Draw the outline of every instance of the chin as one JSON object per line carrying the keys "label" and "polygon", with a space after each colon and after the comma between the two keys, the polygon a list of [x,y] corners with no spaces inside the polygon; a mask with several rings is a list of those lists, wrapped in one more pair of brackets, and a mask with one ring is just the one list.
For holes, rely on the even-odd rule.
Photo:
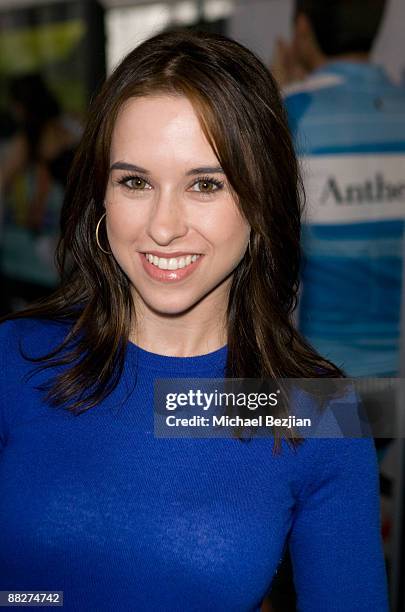
{"label": "chin", "polygon": [[161,315],[181,315],[194,307],[200,300],[200,296],[196,296],[195,298],[183,296],[183,297],[173,295],[169,297],[162,295],[158,300],[156,294],[149,296],[137,293],[136,300],[146,306],[146,309]]}
{"label": "chin", "polygon": [[170,315],[174,316],[183,314],[190,310],[195,304],[195,302],[189,303],[190,302],[184,303],[178,303],[168,304],[167,302],[163,304],[149,304],[150,309],[158,314],[165,315]]}

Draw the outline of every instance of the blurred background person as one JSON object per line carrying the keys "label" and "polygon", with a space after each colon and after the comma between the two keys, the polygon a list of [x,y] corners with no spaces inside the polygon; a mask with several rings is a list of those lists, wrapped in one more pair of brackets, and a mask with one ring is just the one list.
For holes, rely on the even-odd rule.
{"label": "blurred background person", "polygon": [[0,171],[0,183],[2,191],[3,211],[0,258],[3,290],[1,308],[3,312],[16,309],[28,302],[46,295],[56,287],[58,281],[54,258],[55,247],[59,236],[59,216],[68,172],[81,131],[77,121],[64,115],[56,98],[46,85],[40,74],[33,73],[13,78],[9,82],[10,107],[16,123],[16,131],[3,150]]}
{"label": "blurred background person", "polygon": [[298,318],[299,328],[315,348],[339,364],[349,376],[397,376],[399,368],[399,327],[401,286],[403,221],[405,214],[405,89],[392,83],[381,67],[369,63],[370,53],[384,12],[385,0],[296,0],[292,42],[279,41],[274,69],[284,86],[298,75],[309,74],[304,80],[285,88],[287,109],[297,148],[301,156],[307,196],[307,207],[302,239],[303,256],[302,285]]}

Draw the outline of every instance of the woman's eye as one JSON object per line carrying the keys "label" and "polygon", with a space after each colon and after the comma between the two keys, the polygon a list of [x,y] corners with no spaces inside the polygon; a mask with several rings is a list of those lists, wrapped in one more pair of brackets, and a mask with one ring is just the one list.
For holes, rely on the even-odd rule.
{"label": "woman's eye", "polygon": [[140,177],[123,177],[119,182],[129,189],[134,190],[141,191],[147,189],[151,189],[151,187],[147,182],[146,180]]}
{"label": "woman's eye", "polygon": [[192,191],[209,194],[217,191],[222,188],[223,183],[219,181],[213,180],[207,180],[199,180],[194,183],[192,187]]}

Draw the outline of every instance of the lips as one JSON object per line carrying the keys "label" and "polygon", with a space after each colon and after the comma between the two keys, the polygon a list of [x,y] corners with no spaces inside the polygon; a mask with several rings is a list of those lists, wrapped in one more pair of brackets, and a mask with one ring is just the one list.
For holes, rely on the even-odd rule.
{"label": "lips", "polygon": [[[143,268],[150,278],[162,282],[175,282],[183,280],[192,274],[198,267],[204,255],[201,255],[193,262],[182,268],[178,268],[177,270],[167,270],[161,269],[148,261],[143,253],[139,253]],[[175,256],[175,253],[165,253],[164,258],[168,259],[172,257],[190,256],[190,252],[186,253],[182,252],[175,252],[180,254]],[[158,257],[162,257],[162,253],[151,251],[148,252]]]}
{"label": "lips", "polygon": [[184,268],[194,262],[195,262],[199,255],[188,255],[185,257],[176,257],[178,258],[171,257],[170,259],[166,258],[160,258],[149,253],[145,255],[145,256],[148,261],[161,269],[166,270],[175,270],[179,269]]}

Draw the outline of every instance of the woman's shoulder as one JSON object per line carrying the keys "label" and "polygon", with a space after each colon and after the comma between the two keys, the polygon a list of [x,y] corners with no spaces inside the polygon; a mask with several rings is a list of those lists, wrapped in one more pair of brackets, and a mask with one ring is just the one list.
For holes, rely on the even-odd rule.
{"label": "woman's shoulder", "polygon": [[377,456],[374,441],[371,437],[342,437],[338,438],[315,438],[305,440],[304,444],[306,448],[303,454],[304,458],[304,469],[302,469],[299,498],[304,499],[323,489],[329,489],[337,494],[339,490],[343,496],[354,494],[356,490],[368,489],[369,493],[377,495],[378,479],[378,469]]}
{"label": "woman's shoulder", "polygon": [[[351,478],[355,478],[375,481],[377,474],[377,456],[369,425],[362,412],[358,394],[352,381],[347,378],[321,381],[319,379],[309,382],[314,382],[310,390],[298,388],[294,389],[294,411],[298,417],[304,417],[310,425],[299,432],[305,439],[299,447],[297,457],[300,468],[300,490],[303,497],[319,487],[323,483],[328,482],[344,488]],[[318,395],[324,399],[323,404],[319,403]],[[332,381],[336,386],[330,389]]]}
{"label": "woman's shoulder", "polygon": [[69,329],[69,324],[48,319],[24,317],[20,318],[10,318],[0,323],[0,448],[7,438],[12,427],[38,415],[38,405],[35,401],[38,385],[48,381],[48,370],[35,374],[35,371],[39,364],[35,359],[43,356],[55,349],[63,340]]}
{"label": "woman's shoulder", "polygon": [[25,350],[34,352],[37,354],[43,353],[52,349],[64,339],[72,325],[72,321],[60,321],[49,319],[26,317],[19,318],[10,318],[0,323],[0,352],[3,362],[5,358],[8,361],[18,354],[20,346]]}

